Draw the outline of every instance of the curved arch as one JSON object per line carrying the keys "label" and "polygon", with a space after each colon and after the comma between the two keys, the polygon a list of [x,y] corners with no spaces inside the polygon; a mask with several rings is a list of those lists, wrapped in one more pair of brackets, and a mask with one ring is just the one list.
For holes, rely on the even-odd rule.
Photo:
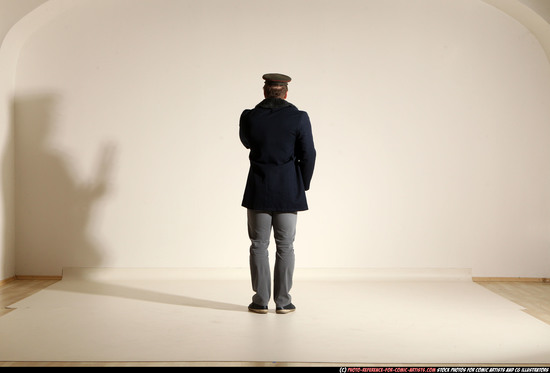
{"label": "curved arch", "polygon": [[[0,50],[2,62],[6,59],[8,54],[17,59],[18,52],[25,41],[29,37],[38,29],[50,21],[65,10],[69,8],[74,2],[63,0],[46,0],[31,10],[17,20],[7,32],[0,46]],[[3,69],[4,74],[6,73]]]}
{"label": "curved arch", "polygon": [[21,19],[48,0],[28,0],[24,1],[12,0],[8,0],[7,3],[2,5],[2,7],[7,9],[2,9],[2,16],[0,16],[0,41],[2,41],[12,27]]}
{"label": "curved arch", "polygon": [[541,45],[549,61],[550,61],[550,25],[544,16],[537,11],[527,5],[521,0],[481,0],[504,12],[515,19],[527,28],[534,35]]}

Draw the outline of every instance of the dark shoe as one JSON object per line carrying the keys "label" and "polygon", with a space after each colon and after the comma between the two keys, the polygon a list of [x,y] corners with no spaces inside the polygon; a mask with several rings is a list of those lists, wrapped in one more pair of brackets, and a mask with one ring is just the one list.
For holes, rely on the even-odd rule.
{"label": "dark shoe", "polygon": [[257,313],[264,314],[268,312],[268,307],[266,306],[261,306],[254,303],[252,303],[248,306],[248,310],[251,312],[253,312]]}
{"label": "dark shoe", "polygon": [[276,313],[279,314],[284,314],[288,313],[293,312],[296,310],[296,307],[291,303],[286,306],[280,307],[276,307]]}

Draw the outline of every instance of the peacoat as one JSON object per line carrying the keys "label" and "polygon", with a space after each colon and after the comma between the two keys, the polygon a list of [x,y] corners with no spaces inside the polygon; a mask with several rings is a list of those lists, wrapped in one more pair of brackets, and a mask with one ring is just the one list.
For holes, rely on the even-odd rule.
{"label": "peacoat", "polygon": [[308,209],[305,191],[309,190],[314,168],[316,156],[310,120],[308,114],[285,100],[276,98],[268,98],[259,103],[254,109],[247,109],[241,114],[239,128],[240,140],[245,147],[250,150],[249,154],[250,166],[242,202],[242,206],[250,209],[275,212],[288,212],[303,211]]}

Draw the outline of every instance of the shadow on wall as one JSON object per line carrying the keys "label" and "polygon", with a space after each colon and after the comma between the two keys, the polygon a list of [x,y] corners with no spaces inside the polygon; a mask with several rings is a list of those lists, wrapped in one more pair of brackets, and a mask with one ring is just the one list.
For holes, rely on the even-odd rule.
{"label": "shadow on wall", "polygon": [[80,182],[70,163],[70,156],[54,145],[53,140],[56,118],[56,109],[60,98],[54,95],[36,95],[25,97],[16,97],[14,101],[15,161],[15,229],[16,275],[61,275],[63,266],[98,266],[102,260],[102,249],[89,233],[89,225],[94,205],[106,195],[115,149],[113,145],[106,145],[101,149],[95,174],[90,182]]}

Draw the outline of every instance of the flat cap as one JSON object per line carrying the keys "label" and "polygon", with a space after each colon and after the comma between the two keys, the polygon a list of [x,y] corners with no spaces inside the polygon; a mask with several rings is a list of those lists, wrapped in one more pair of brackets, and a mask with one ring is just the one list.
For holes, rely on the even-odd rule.
{"label": "flat cap", "polygon": [[288,76],[283,74],[277,73],[267,73],[269,74],[265,74],[261,77],[265,80],[265,84],[274,85],[287,85],[291,80],[292,79]]}

